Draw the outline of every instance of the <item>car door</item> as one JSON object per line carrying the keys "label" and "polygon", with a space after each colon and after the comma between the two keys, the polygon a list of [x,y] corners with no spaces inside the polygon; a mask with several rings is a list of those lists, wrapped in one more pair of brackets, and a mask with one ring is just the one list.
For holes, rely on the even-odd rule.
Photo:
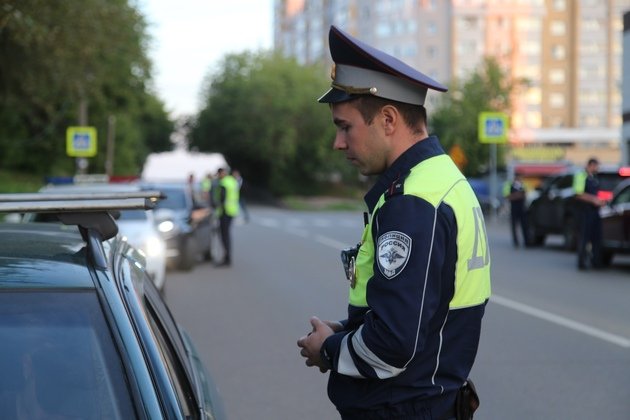
{"label": "car door", "polygon": [[163,356],[172,382],[177,392],[178,397],[188,419],[189,418],[211,420],[220,420],[225,418],[223,406],[211,379],[198,356],[190,339],[177,325],[171,313],[156,288],[151,285],[145,289],[145,300],[144,304],[151,327],[156,337]]}
{"label": "car door", "polygon": [[630,184],[617,193],[609,205],[602,208],[600,212],[602,220],[602,234],[604,247],[618,249],[630,248]]}
{"label": "car door", "polygon": [[571,184],[571,175],[562,175],[551,180],[546,186],[537,200],[536,211],[536,223],[546,231],[558,231],[563,223],[563,215],[564,209],[563,201],[567,186]]}

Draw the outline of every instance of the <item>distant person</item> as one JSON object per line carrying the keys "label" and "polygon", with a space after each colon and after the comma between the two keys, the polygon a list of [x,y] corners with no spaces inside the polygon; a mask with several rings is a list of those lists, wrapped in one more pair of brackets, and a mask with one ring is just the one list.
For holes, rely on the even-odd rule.
{"label": "distant person", "polygon": [[231,226],[233,218],[237,216],[239,212],[239,190],[238,183],[232,175],[228,174],[226,169],[222,168],[217,172],[218,184],[213,194],[217,200],[216,213],[219,220],[220,234],[224,252],[223,259],[217,266],[224,267],[230,266],[232,262],[232,256]]}
{"label": "distant person", "polygon": [[602,268],[601,246],[602,242],[602,229],[601,220],[598,209],[606,203],[598,197],[599,187],[599,181],[597,177],[597,173],[599,168],[599,161],[595,158],[590,158],[584,170],[575,174],[574,178],[573,187],[579,206],[579,225],[578,248],[577,252],[578,260],[578,269],[583,270],[590,268]]}
{"label": "distant person", "polygon": [[243,187],[244,181],[241,175],[239,170],[235,169],[232,171],[232,175],[236,180],[238,184],[239,190],[239,199],[240,211],[242,212],[244,220],[247,223],[249,220],[249,214],[247,209],[245,200],[243,194]]}
{"label": "distant person", "polygon": [[201,182],[201,188],[203,199],[208,205],[210,207],[211,207],[210,194],[212,185],[213,177],[211,173],[207,173],[206,175]]}
{"label": "distant person", "polygon": [[517,231],[520,229],[522,233],[523,245],[529,246],[527,233],[528,229],[525,204],[526,194],[526,190],[520,174],[516,174],[512,182],[506,182],[503,193],[504,197],[510,202],[510,220],[512,239],[514,247],[519,247],[520,244]]}

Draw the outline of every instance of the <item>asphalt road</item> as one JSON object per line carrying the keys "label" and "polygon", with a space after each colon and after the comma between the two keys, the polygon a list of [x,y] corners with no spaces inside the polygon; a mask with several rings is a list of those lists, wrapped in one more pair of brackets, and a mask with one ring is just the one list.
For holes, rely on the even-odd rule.
{"label": "asphalt road", "polygon": [[[317,420],[339,418],[326,396],[326,375],[305,366],[296,346],[296,339],[311,329],[307,320],[313,315],[326,319],[343,319],[347,303],[347,286],[339,260],[339,250],[358,241],[362,227],[362,214],[346,212],[294,212],[262,207],[251,207],[251,222],[234,226],[234,263],[232,268],[216,268],[206,262],[188,273],[172,272],[167,274],[166,298],[176,318],[192,337],[223,398],[229,420]],[[486,312],[478,358],[471,374],[480,393],[481,404],[475,419],[554,419],[630,419],[630,258],[618,258],[611,269],[588,272],[577,271],[575,255],[561,250],[552,238],[544,248],[516,249],[512,248],[506,221],[489,218],[488,230],[492,259],[493,295]]]}

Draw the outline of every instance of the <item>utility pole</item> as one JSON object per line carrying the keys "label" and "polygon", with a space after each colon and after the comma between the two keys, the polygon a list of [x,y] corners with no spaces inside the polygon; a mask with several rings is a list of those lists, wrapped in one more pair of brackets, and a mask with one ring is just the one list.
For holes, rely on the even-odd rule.
{"label": "utility pole", "polygon": [[[88,125],[88,102],[84,95],[82,95],[79,103],[78,118],[79,126],[84,127]],[[88,169],[89,163],[88,159],[84,157],[76,157],[76,172],[81,175],[86,174]]]}
{"label": "utility pole", "polygon": [[115,150],[115,138],[116,122],[116,118],[113,114],[108,117],[107,147],[105,166],[105,172],[109,178],[113,175],[114,162]]}

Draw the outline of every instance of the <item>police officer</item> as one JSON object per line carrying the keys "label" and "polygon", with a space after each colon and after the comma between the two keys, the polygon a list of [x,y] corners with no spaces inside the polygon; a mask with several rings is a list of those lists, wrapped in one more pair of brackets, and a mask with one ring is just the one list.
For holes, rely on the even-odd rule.
{"label": "police officer", "polygon": [[232,261],[231,256],[232,241],[231,240],[231,227],[233,218],[237,216],[239,211],[239,188],[238,183],[234,177],[227,173],[226,169],[220,168],[217,173],[219,188],[215,190],[217,201],[216,213],[219,220],[220,232],[221,240],[224,252],[223,260],[216,266],[225,267],[230,266]]}
{"label": "police officer", "polygon": [[517,232],[520,227],[522,233],[523,243],[526,247],[528,243],[527,231],[528,229],[525,205],[526,192],[525,187],[519,174],[515,174],[514,178],[512,182],[506,182],[503,193],[504,197],[510,202],[510,221],[512,238],[514,247],[519,247],[520,244]]}
{"label": "police officer", "polygon": [[358,250],[344,256],[351,261],[347,271],[350,281],[348,314],[343,321],[323,321],[316,317],[310,319],[312,330],[297,341],[307,366],[315,366],[322,372],[329,372],[328,395],[343,419],[437,419],[470,418],[478,403],[468,377],[477,353],[482,319],[490,293],[490,258],[482,210],[469,183],[442,148],[437,137],[428,135],[424,102],[428,89],[447,91],[446,87],[394,58],[362,42],[333,26],[329,34],[330,52],[335,63],[332,86],[318,101],[329,104],[337,131],[333,146],[365,175],[380,175],[365,197],[369,213]]}
{"label": "police officer", "polygon": [[601,220],[598,209],[606,203],[598,197],[599,187],[599,182],[597,178],[597,174],[599,167],[599,161],[595,158],[589,158],[585,169],[575,174],[573,185],[575,196],[578,201],[579,223],[578,252],[578,269],[583,270],[590,268],[588,267],[599,268],[602,266],[601,254],[602,232]]}

